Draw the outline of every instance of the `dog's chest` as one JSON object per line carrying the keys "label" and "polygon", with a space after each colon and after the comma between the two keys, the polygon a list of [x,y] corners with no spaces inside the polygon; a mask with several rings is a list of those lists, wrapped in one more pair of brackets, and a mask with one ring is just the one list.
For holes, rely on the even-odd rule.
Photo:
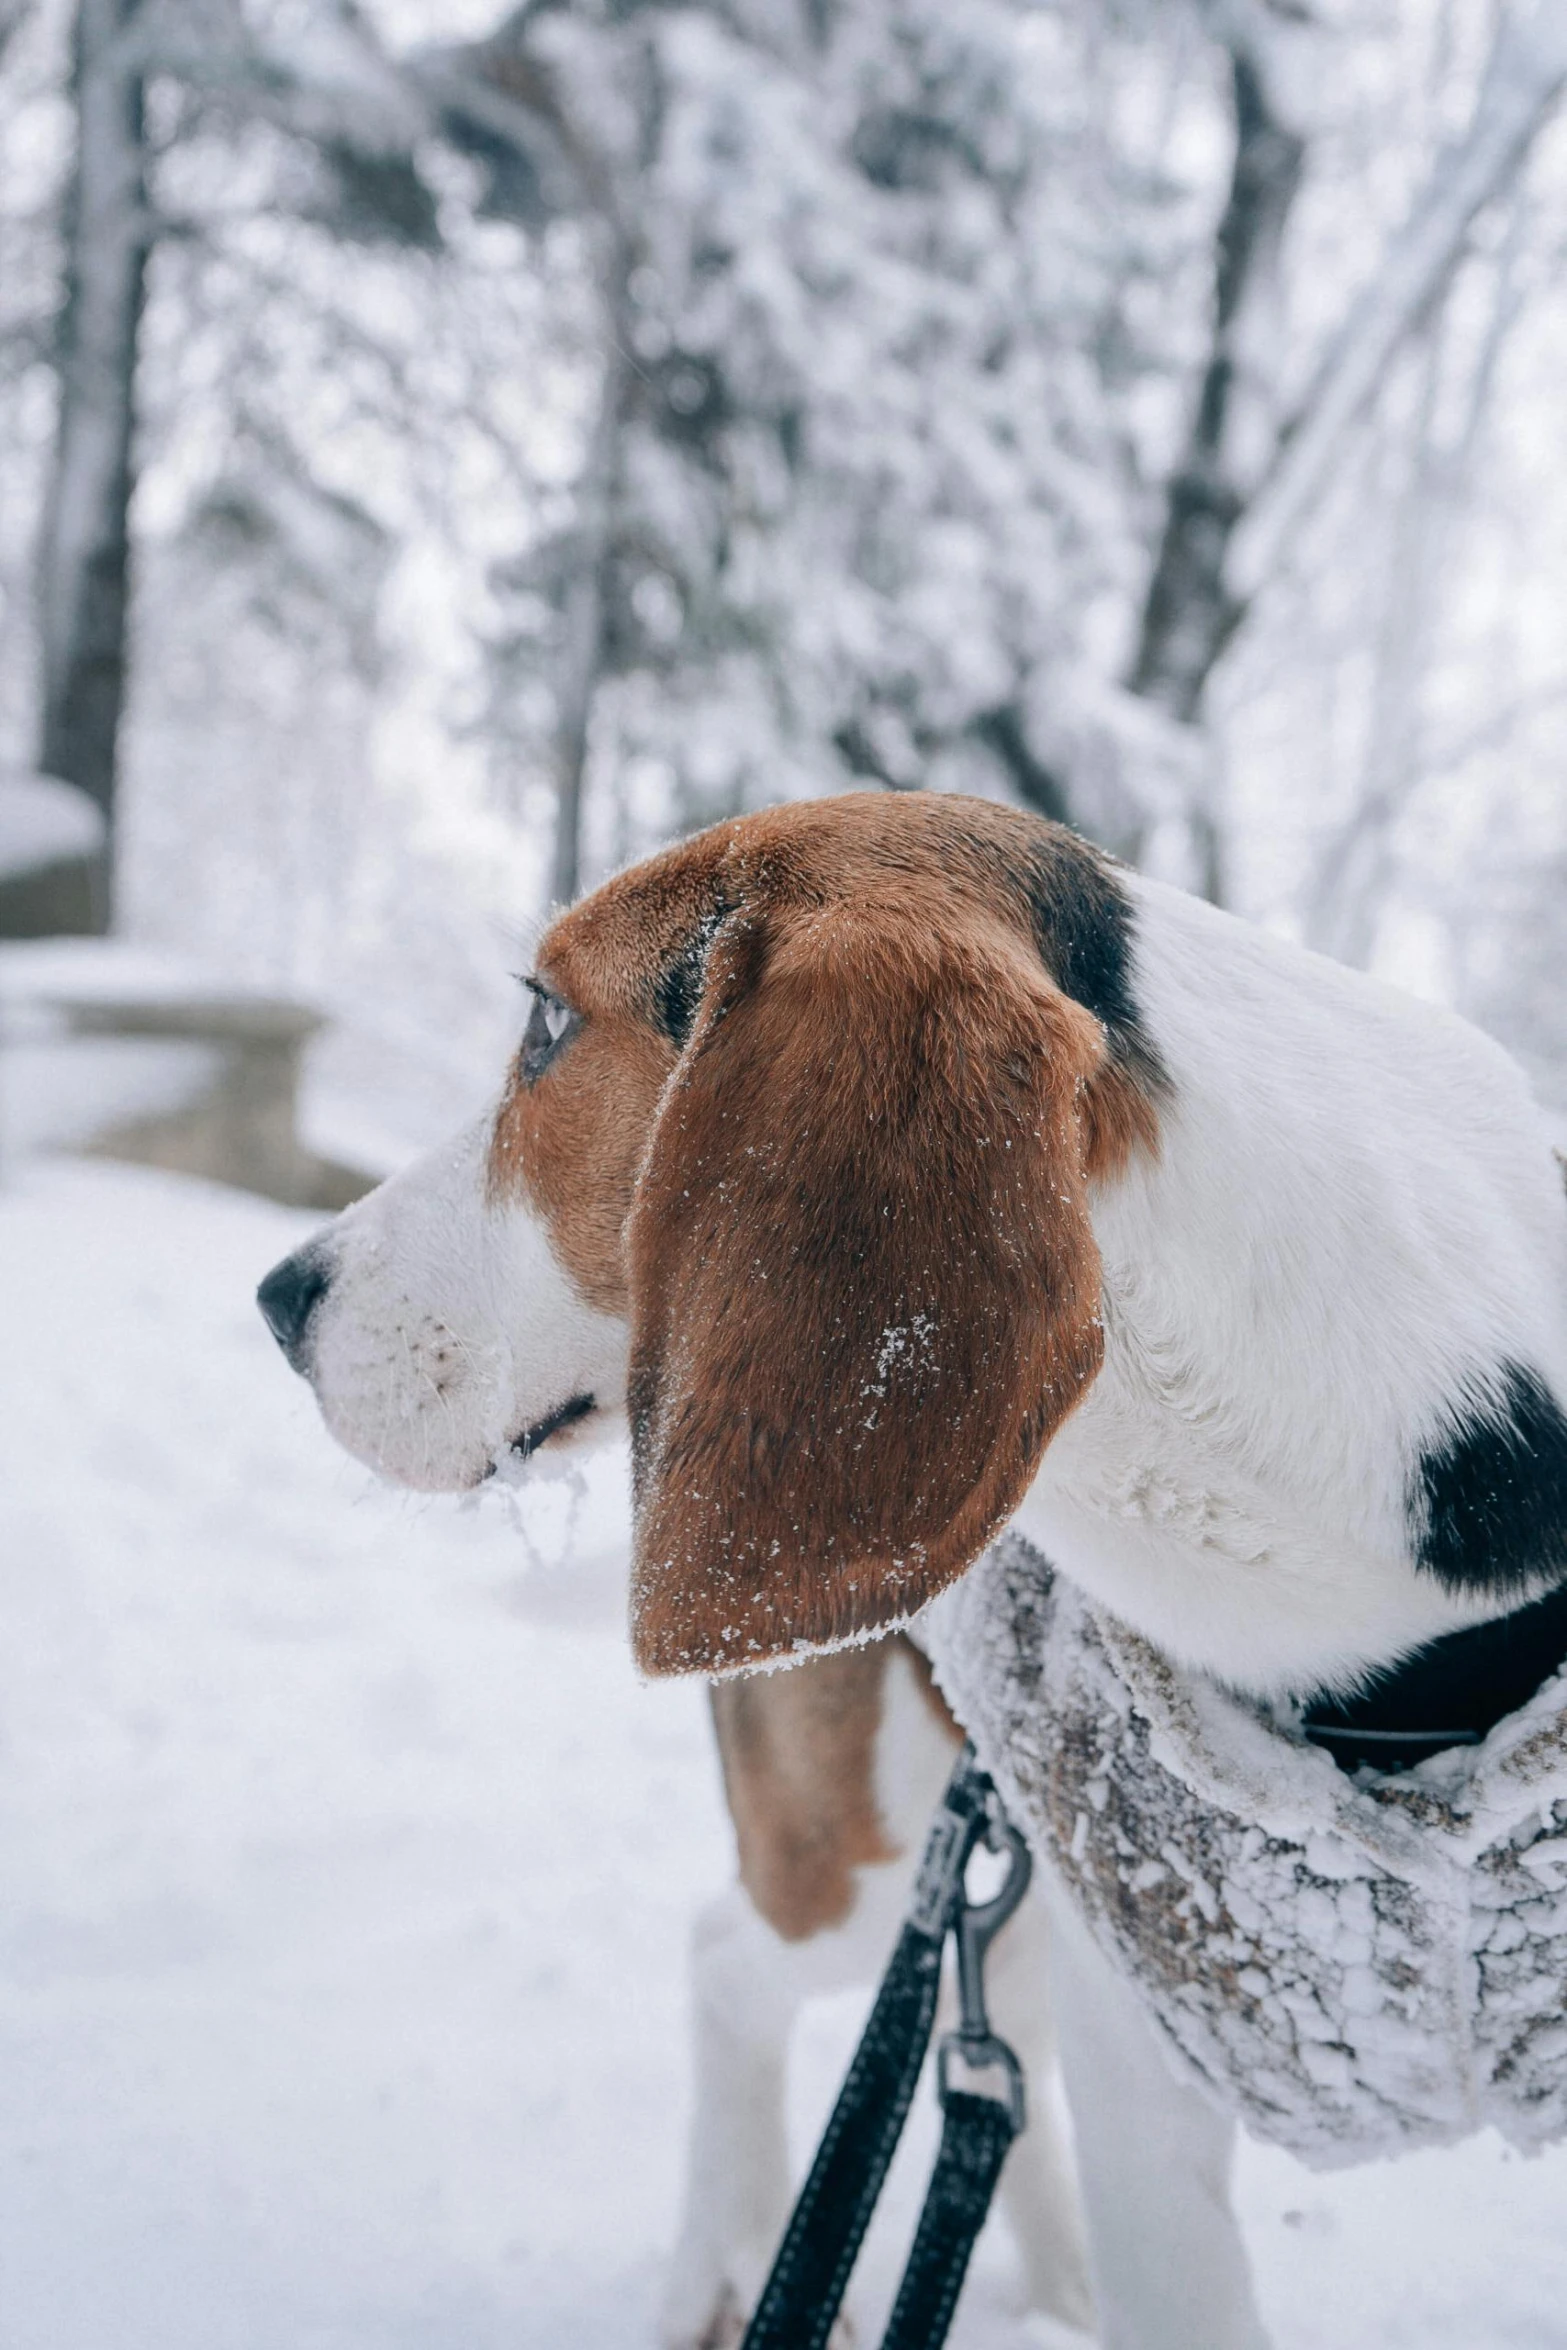
{"label": "dog's chest", "polygon": [[1315,1465],[1308,1444],[1270,1441],[1270,1430],[1230,1399],[1161,1392],[1112,1353],[1100,1384],[1056,1439],[1014,1522],[1091,1598],[1182,1662],[1261,1696],[1328,1688],[1471,1619],[1476,1609],[1415,1572],[1396,1461],[1381,1479],[1328,1427]]}

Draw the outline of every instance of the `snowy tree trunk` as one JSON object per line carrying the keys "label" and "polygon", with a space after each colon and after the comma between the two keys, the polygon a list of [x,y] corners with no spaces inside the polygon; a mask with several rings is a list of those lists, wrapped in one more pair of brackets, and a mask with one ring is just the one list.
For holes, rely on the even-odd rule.
{"label": "snowy tree trunk", "polygon": [[629,370],[629,265],[623,241],[616,236],[606,274],[604,294],[604,352],[597,415],[578,491],[578,558],[566,600],[564,655],[558,697],[556,827],[552,862],[551,898],[560,907],[573,902],[581,884],[583,795],[594,703],[603,670],[618,525]]}
{"label": "snowy tree trunk", "polygon": [[1289,211],[1300,184],[1304,143],[1278,120],[1254,58],[1239,49],[1231,57],[1236,143],[1228,200],[1218,229],[1214,321],[1210,351],[1183,459],[1169,486],[1166,522],[1145,605],[1129,684],[1185,724],[1197,718],[1206,681],[1239,615],[1224,580],[1225,555],[1250,485],[1271,452],[1272,418],[1264,380],[1254,363],[1262,313],[1274,314],[1277,256]]}
{"label": "snowy tree trunk", "polygon": [[[1513,184],[1567,80],[1567,14],[1550,0],[1521,0],[1502,11],[1470,124],[1437,158],[1409,213],[1329,341],[1299,409],[1283,420],[1268,419],[1263,376],[1246,361],[1266,348],[1279,242],[1301,176],[1302,146],[1273,113],[1264,50],[1245,39],[1231,42],[1237,138],[1230,194],[1219,232],[1214,331],[1210,357],[1183,461],[1171,479],[1166,521],[1127,684],[1185,726],[1197,727],[1210,674],[1256,595],[1276,576],[1338,465],[1345,437],[1373,401],[1389,361],[1443,295],[1477,214]],[[1205,894],[1222,896],[1221,834],[1210,805],[1192,811],[1192,833]]]}
{"label": "snowy tree trunk", "polygon": [[[142,80],[132,41],[141,0],[78,0],[73,65],[78,150],[66,215],[64,296],[57,332],[58,422],[40,554],[39,606],[42,642],[42,701],[39,766],[86,790],[112,824],[115,805],[116,747],[125,689],[128,588],[128,510],[133,481],[134,369],[150,233],[144,169]],[[93,910],[99,927],[108,927],[112,831]]]}
{"label": "snowy tree trunk", "polygon": [[[1226,586],[1226,553],[1250,491],[1272,451],[1276,426],[1263,353],[1277,347],[1277,263],[1283,232],[1302,177],[1304,142],[1277,117],[1259,59],[1238,45],[1230,55],[1236,140],[1228,199],[1218,228],[1213,325],[1209,355],[1183,458],[1169,485],[1163,534],[1146,598],[1128,685],[1185,727],[1197,725],[1208,680],[1243,611]],[[1222,895],[1219,829],[1210,806],[1193,810],[1194,841],[1203,893],[1217,901]]]}

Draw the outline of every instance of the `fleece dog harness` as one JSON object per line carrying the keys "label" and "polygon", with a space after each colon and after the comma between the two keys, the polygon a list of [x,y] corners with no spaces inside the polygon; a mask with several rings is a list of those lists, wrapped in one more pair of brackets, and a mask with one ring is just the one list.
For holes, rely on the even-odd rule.
{"label": "fleece dog harness", "polygon": [[1567,1677],[1555,1677],[1476,1745],[1456,1747],[1394,1777],[1347,1776],[1322,1752],[1201,1676],[1181,1671],[1137,1635],[1094,1609],[1025,1542],[1007,1537],[922,1619],[939,1680],[1014,1818],[1075,1904],[1105,1959],[1136,1987],[1182,2066],[1257,2134],[1322,2169],[1455,2141],[1488,2123],[1524,2151],[1567,2135]]}

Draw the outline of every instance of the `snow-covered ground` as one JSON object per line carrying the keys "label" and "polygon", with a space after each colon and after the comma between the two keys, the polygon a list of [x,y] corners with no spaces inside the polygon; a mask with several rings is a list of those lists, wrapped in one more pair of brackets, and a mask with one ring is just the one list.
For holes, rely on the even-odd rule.
{"label": "snow-covered ground", "polygon": [[[620,2350],[647,2344],[676,2199],[686,2104],[682,1964],[688,1915],[730,1864],[700,1689],[637,1684],[622,1640],[623,1477],[611,1458],[582,1497],[556,1482],[524,1497],[530,1542],[505,1512],[412,1504],[377,1489],[333,1451],[250,1304],[255,1280],[309,1222],[236,1194],[125,1169],[39,1161],[6,1169],[0,1207],[0,2344],[15,2350]],[[1240,2197],[1279,2350],[1537,2350],[1567,2344],[1567,2155],[1525,2163],[1486,2143],[1322,2181],[1266,2150],[1244,2150]],[[953,2337],[962,2350],[1025,2350],[1004,2244],[987,2247]],[[807,2023],[794,2092],[802,2149],[857,2025],[852,2004],[833,2002]],[[868,2257],[863,2296],[871,2341],[930,2136],[922,2121],[890,2227]]]}

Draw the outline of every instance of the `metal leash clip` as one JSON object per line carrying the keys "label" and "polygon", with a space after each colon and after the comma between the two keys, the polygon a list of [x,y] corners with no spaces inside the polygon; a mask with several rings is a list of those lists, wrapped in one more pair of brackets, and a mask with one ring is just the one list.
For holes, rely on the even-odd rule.
{"label": "metal leash clip", "polygon": [[[1009,2148],[1025,2121],[1024,2081],[1017,2057],[991,2029],[982,1980],[988,1946],[1021,1901],[1029,1882],[1031,1861],[970,1745],[964,1745],[931,1828],[906,1917],[865,2028],[744,2339],[742,2350],[824,2350],[902,2130],[935,2021],[947,1931],[956,1939],[960,2022],[939,2044],[937,2076],[944,2117],[941,2141],[910,2254],[882,2342],[882,2350],[937,2350],[945,2340],[971,2255]],[[966,1881],[969,1862],[980,1844],[1008,1860],[1004,1880],[990,1900],[970,1902]]]}
{"label": "metal leash clip", "polygon": [[1001,2073],[1005,2086],[998,2101],[1008,2105],[1014,2136],[1026,2126],[1025,2076],[1013,2049],[992,2031],[985,1995],[984,1966],[990,1944],[1021,1903],[1030,1882],[1032,1865],[1027,1845],[992,1793],[981,1841],[988,1850],[1007,1854],[1007,1873],[995,1894],[981,1903],[970,1903],[965,1885],[960,1881],[952,1924],[956,1948],[960,2022],[938,2042],[936,2065],[937,2091],[944,2110],[954,2092],[996,2096],[984,2077]]}

